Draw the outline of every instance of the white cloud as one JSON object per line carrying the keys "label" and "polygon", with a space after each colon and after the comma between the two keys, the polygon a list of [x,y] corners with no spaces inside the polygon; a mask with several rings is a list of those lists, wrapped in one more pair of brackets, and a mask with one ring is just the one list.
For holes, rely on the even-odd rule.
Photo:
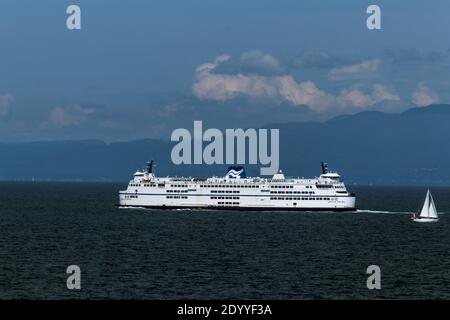
{"label": "white cloud", "polygon": [[2,117],[6,115],[9,111],[11,102],[13,102],[14,98],[11,94],[8,93],[0,95],[0,117]]}
{"label": "white cloud", "polygon": [[50,115],[50,123],[57,127],[67,127],[80,124],[85,121],[86,117],[91,114],[95,112],[95,110],[91,108],[86,108],[79,105],[73,105],[65,108],[59,107],[53,108]]}
{"label": "white cloud", "polygon": [[[213,63],[206,63],[199,66],[196,70],[196,81],[192,87],[194,95],[200,99],[214,100],[224,102],[242,95],[249,97],[256,98],[271,99],[279,103],[287,102],[295,106],[306,105],[312,109],[319,112],[327,111],[332,108],[343,107],[341,108],[350,107],[367,108],[385,100],[400,100],[400,97],[381,84],[374,84],[372,88],[372,93],[367,94],[357,89],[344,89],[337,96],[319,89],[314,82],[310,81],[297,82],[291,75],[266,76],[253,74],[245,75],[240,73],[234,74],[228,74],[218,73],[216,68],[230,59],[230,55],[222,55],[215,59]],[[357,70],[365,70],[369,67],[361,67],[349,68],[347,71],[357,72]]]}
{"label": "white cloud", "polygon": [[400,101],[400,97],[391,91],[386,87],[378,83],[377,83],[372,86],[372,94],[366,94],[361,91],[357,89],[346,89],[342,90],[340,94],[337,98],[338,102],[342,107],[349,106],[362,108],[366,108],[374,105],[380,102],[385,101]]}
{"label": "white cloud", "polygon": [[345,80],[365,78],[378,71],[378,69],[382,61],[378,59],[373,59],[371,60],[366,60],[358,64],[350,65],[331,69],[328,75],[331,80]]}
{"label": "white cloud", "polygon": [[331,105],[334,98],[318,88],[313,82],[309,81],[298,83],[291,75],[271,76],[250,75],[238,74],[219,74],[212,72],[221,63],[231,58],[227,54],[219,57],[212,63],[207,63],[199,66],[196,71],[196,82],[193,86],[193,91],[196,97],[200,99],[208,99],[222,101],[232,99],[240,95],[244,95],[256,98],[269,98],[281,101],[287,101],[295,105],[307,105],[315,109],[321,110]]}
{"label": "white cloud", "polygon": [[245,52],[237,57],[233,57],[225,55],[219,58],[225,59],[218,63],[214,69],[214,73],[221,74],[230,74],[234,75],[236,74],[251,75],[274,76],[286,74],[286,66],[279,60],[273,56],[256,50]]}
{"label": "white cloud", "polygon": [[243,94],[255,97],[260,96],[271,96],[275,93],[274,88],[274,84],[271,78],[262,76],[237,74],[236,75],[226,74],[218,74],[211,72],[222,63],[227,61],[232,57],[227,55],[222,55],[215,59],[214,63],[208,63],[200,65],[196,70],[196,82],[193,86],[193,91],[196,96],[201,99],[207,99],[225,101],[234,98],[239,95]]}
{"label": "white cloud", "polygon": [[373,94],[372,92],[373,97],[376,102],[380,102],[386,100],[395,101],[399,101],[401,100],[399,96],[393,92],[392,92],[386,87],[378,83],[377,83],[373,85]]}
{"label": "white cloud", "polygon": [[240,56],[240,60],[241,68],[245,71],[267,74],[280,74],[284,73],[284,68],[282,64],[278,59],[271,55],[263,53],[259,51],[255,50],[256,51],[245,52]]}
{"label": "white cloud", "polygon": [[289,75],[289,76],[278,77],[279,92],[280,96],[285,100],[290,102],[294,105],[308,105],[313,109],[317,111],[323,111],[334,104],[335,100],[333,96],[321,90],[312,82],[308,81],[297,83],[293,77]]}
{"label": "white cloud", "polygon": [[423,83],[419,83],[415,90],[412,94],[412,100],[415,105],[420,106],[427,106],[434,103],[439,101],[439,99],[438,95],[424,84]]}
{"label": "white cloud", "polygon": [[374,105],[375,103],[374,99],[369,95],[365,94],[359,90],[355,89],[351,89],[351,90],[346,89],[342,91],[341,92],[341,93],[337,98],[339,105],[344,106],[348,106],[364,108],[367,107]]}

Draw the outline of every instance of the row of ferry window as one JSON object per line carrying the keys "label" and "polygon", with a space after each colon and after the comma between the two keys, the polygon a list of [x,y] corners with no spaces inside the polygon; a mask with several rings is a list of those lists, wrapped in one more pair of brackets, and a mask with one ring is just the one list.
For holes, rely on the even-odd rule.
{"label": "row of ferry window", "polygon": [[259,185],[200,185],[200,187],[205,188],[259,188]]}
{"label": "row of ferry window", "polygon": [[[331,185],[317,185],[315,186],[319,189],[329,189],[334,187]],[[336,186],[335,188],[337,188]]]}
{"label": "row of ferry window", "polygon": [[189,197],[185,196],[166,196],[167,199],[186,199]]}
{"label": "row of ferry window", "polygon": [[[294,186],[292,185],[271,185],[270,188],[275,188],[290,189],[294,188]],[[313,187],[309,185],[308,185],[306,186],[305,187],[305,188],[310,189],[314,188]]]}
{"label": "row of ferry window", "polygon": [[[205,188],[258,188],[261,186],[257,185],[200,185],[200,187]],[[288,188],[292,188],[295,186],[291,185],[273,185],[269,187],[272,188],[281,188],[285,189]],[[157,184],[151,183],[153,184],[143,184],[144,187],[163,187],[166,185],[162,184]],[[171,187],[182,187],[186,188],[190,186],[186,185],[171,185]],[[140,187],[141,185],[142,184],[130,183],[129,186],[136,187]],[[321,188],[332,188],[332,186],[323,186],[319,185],[316,187]],[[304,186],[307,188],[311,189],[314,187],[310,186]],[[345,188],[342,186],[335,186],[335,188]]]}
{"label": "row of ferry window", "polygon": [[240,193],[240,191],[238,190],[211,190],[211,193]]}
{"label": "row of ferry window", "polygon": [[313,191],[270,191],[271,194],[278,194],[276,193],[281,194],[315,194],[315,192]]}
{"label": "row of ferry window", "polygon": [[[141,187],[141,184],[130,183],[129,186],[136,187]],[[157,185],[155,184],[143,184],[144,187],[154,187]],[[158,187],[163,187],[166,185],[162,184],[158,184]]]}
{"label": "row of ferry window", "polygon": [[136,195],[125,195],[125,199],[138,198],[138,196]]}
{"label": "row of ferry window", "polygon": [[166,190],[167,193],[173,192],[176,193],[174,192],[179,193],[186,193],[189,191],[187,190]]}
{"label": "row of ferry window", "polygon": [[210,197],[210,199],[240,199],[240,197],[217,197],[213,196],[215,197]]}
{"label": "row of ferry window", "polygon": [[331,200],[331,198],[327,197],[308,198],[297,197],[271,197],[270,200]]}
{"label": "row of ferry window", "polygon": [[239,205],[239,202],[218,202],[218,205]]}

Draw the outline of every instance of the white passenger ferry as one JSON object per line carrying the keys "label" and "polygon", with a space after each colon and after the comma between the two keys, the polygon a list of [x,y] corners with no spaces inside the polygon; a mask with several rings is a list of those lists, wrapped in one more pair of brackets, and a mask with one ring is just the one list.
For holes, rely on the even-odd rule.
{"label": "white passenger ferry", "polygon": [[322,173],[319,177],[310,179],[286,178],[281,171],[269,179],[257,177],[247,177],[243,167],[231,166],[224,177],[213,177],[205,179],[165,177],[156,177],[153,171],[153,161],[147,163],[147,169],[143,171],[137,171],[125,190],[119,192],[119,207],[140,207],[165,209],[194,208],[247,210],[274,210],[337,211],[355,211],[355,194],[349,193],[337,173],[328,171],[328,165],[322,162]]}

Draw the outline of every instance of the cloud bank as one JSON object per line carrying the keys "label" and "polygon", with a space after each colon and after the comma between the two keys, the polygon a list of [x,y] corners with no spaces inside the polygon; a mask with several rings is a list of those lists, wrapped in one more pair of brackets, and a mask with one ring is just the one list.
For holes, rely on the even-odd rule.
{"label": "cloud bank", "polygon": [[52,109],[50,116],[50,124],[56,127],[67,127],[71,126],[78,125],[85,121],[87,116],[94,113],[95,109],[83,107],[77,104],[78,105],[73,105],[66,107],[56,107]]}
{"label": "cloud bank", "polygon": [[220,74],[253,74],[271,76],[281,75],[286,73],[287,68],[283,62],[271,55],[257,50],[254,50],[242,53],[240,56],[236,57],[225,55],[227,58],[221,61],[213,71]]}
{"label": "cloud bank", "polygon": [[360,63],[331,69],[329,73],[329,78],[332,80],[346,80],[359,79],[366,78],[377,72],[382,60],[377,59],[373,59],[371,60],[365,60]]}
{"label": "cloud bank", "polygon": [[[255,73],[249,74],[239,72],[234,74],[228,73],[221,73],[221,67],[233,58],[229,55],[221,55],[211,63],[206,63],[197,67],[195,75],[195,82],[192,88],[194,94],[198,99],[214,100],[224,102],[242,96],[258,99],[269,99],[277,103],[289,103],[295,106],[307,106],[318,112],[323,112],[335,107],[351,107],[364,108],[386,100],[400,101],[400,97],[381,84],[373,85],[372,94],[366,94],[358,89],[344,89],[337,95],[322,90],[312,81],[297,82],[292,75],[288,74],[269,76]],[[379,60],[372,60],[361,64],[334,69],[333,75],[337,77],[355,76],[374,71],[378,68]],[[274,67],[281,65],[274,57],[265,55],[263,60],[265,64]],[[256,55],[254,53],[249,56],[261,57],[261,53]],[[261,66],[261,60],[256,63]]]}
{"label": "cloud bank", "polygon": [[412,100],[415,105],[420,106],[427,106],[434,103],[439,101],[439,98],[437,94],[429,88],[423,83],[419,83],[419,84],[415,90],[412,94]]}

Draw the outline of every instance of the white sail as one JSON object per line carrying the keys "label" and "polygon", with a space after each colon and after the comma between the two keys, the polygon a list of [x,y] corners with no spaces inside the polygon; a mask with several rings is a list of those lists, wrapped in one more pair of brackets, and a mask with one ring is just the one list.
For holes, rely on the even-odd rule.
{"label": "white sail", "polygon": [[429,199],[430,204],[429,205],[428,216],[431,218],[437,218],[438,216],[437,212],[431,192],[430,193]]}
{"label": "white sail", "polygon": [[430,198],[430,192],[428,189],[426,196],[424,204],[421,211],[419,215],[419,217],[424,218],[428,218],[429,216]]}

